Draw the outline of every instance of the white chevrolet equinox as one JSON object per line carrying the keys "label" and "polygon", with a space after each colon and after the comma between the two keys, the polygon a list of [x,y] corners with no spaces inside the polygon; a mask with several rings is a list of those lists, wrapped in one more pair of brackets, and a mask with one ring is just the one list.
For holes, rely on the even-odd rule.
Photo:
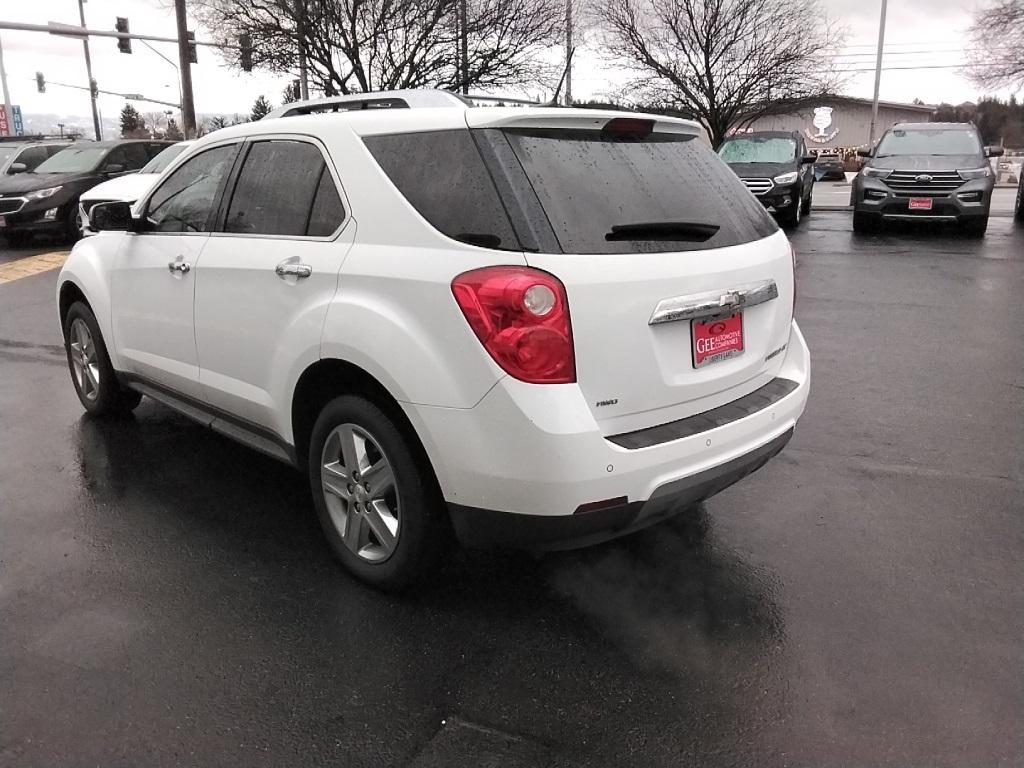
{"label": "white chevrolet equinox", "polygon": [[562,548],[597,542],[649,526],[722,490],[764,464],[788,442],[809,394],[809,353],[793,315],[795,292],[792,249],[766,211],[699,136],[697,124],[664,116],[578,109],[474,107],[446,92],[400,91],[294,103],[267,119],[214,132],[183,153],[136,204],[102,203],[91,212],[97,235],[76,245],[59,276],[57,298],[72,380],[84,408],[97,416],[130,411],[145,395],[308,474],[315,505],[333,552],[357,576],[381,587],[399,587],[422,575],[451,529],[464,544]]}

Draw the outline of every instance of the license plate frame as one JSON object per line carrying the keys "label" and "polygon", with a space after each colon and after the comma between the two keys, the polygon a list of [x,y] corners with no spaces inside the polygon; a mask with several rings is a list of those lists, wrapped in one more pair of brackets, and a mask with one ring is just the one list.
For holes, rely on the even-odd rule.
{"label": "license plate frame", "polygon": [[931,211],[933,207],[933,199],[930,197],[910,197],[908,203],[908,210],[915,211]]}
{"label": "license plate frame", "polygon": [[[736,357],[744,352],[745,344],[742,311],[737,311],[726,315],[721,315],[705,318],[696,318],[691,321],[691,361],[694,369],[699,369],[712,364]],[[709,343],[712,339],[717,339],[717,344]]]}

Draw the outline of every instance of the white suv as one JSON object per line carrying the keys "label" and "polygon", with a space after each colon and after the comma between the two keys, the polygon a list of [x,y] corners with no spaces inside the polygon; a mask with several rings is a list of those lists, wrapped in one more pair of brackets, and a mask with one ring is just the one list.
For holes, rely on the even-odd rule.
{"label": "white suv", "polygon": [[793,317],[794,281],[791,245],[755,198],[700,138],[695,123],[653,115],[556,108],[474,108],[445,92],[392,92],[290,105],[284,116],[218,131],[191,146],[131,210],[125,203],[101,203],[91,214],[99,235],[77,244],[58,278],[58,304],[73,381],[84,408],[97,415],[131,410],[144,394],[307,473],[317,511],[334,552],[358,576],[379,586],[400,587],[422,573],[450,527],[465,544],[558,548],[596,542],[643,528],[726,488],[782,450],[806,404],[810,355]]}

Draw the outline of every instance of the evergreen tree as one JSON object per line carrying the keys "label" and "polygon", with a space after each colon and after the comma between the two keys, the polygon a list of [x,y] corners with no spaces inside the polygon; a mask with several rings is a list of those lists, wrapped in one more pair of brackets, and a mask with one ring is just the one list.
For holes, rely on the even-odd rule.
{"label": "evergreen tree", "polygon": [[120,114],[120,124],[122,137],[129,138],[137,137],[138,133],[145,132],[146,128],[143,118],[133,105],[126,104]]}
{"label": "evergreen tree", "polygon": [[256,100],[252,108],[250,116],[250,121],[256,121],[262,118],[272,111],[273,107],[262,94]]}
{"label": "evergreen tree", "polygon": [[168,140],[179,141],[183,140],[184,137],[182,132],[173,118],[169,118],[164,134],[164,138]]}

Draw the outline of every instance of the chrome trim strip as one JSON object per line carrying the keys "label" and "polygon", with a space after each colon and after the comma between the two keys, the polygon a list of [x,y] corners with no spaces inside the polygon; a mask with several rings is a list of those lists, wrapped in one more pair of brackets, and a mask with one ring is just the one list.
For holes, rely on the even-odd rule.
{"label": "chrome trim strip", "polygon": [[776,282],[771,279],[741,285],[731,290],[721,291],[712,291],[669,298],[661,300],[656,307],[649,321],[649,325],[653,325],[703,317],[710,317],[730,313],[775,299],[779,295]]}

